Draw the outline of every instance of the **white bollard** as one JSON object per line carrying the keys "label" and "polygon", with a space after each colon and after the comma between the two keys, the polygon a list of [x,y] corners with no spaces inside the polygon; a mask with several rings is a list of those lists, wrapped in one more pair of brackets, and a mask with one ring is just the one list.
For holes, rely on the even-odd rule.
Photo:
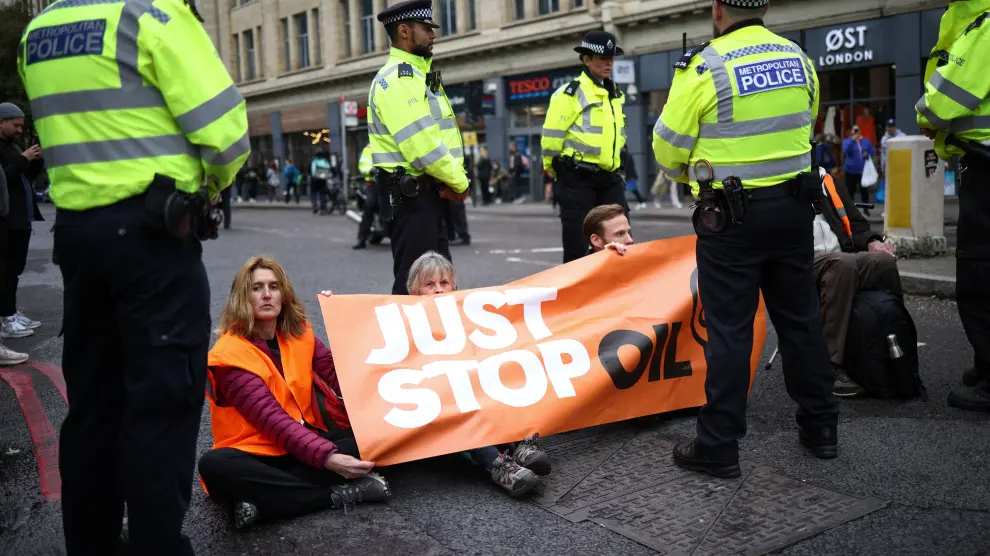
{"label": "white bollard", "polygon": [[911,244],[924,238],[943,249],[947,246],[944,234],[944,162],[937,157],[933,140],[920,134],[889,139],[887,143],[887,166],[885,186],[885,212],[884,223],[887,236],[894,241],[901,241]]}

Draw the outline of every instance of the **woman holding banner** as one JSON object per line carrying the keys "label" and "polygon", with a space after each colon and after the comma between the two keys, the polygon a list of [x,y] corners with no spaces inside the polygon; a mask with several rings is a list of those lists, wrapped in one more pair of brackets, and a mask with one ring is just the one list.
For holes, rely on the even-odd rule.
{"label": "woman holding banner", "polygon": [[361,460],[345,407],[330,350],[316,337],[280,263],[268,257],[253,257],[241,268],[234,280],[222,314],[219,339],[209,353],[208,393],[215,446],[198,461],[203,485],[212,498],[233,505],[235,528],[249,527],[262,516],[276,518],[295,516],[327,509],[345,508],[355,503],[387,501],[392,493],[384,477],[372,471],[374,463]]}

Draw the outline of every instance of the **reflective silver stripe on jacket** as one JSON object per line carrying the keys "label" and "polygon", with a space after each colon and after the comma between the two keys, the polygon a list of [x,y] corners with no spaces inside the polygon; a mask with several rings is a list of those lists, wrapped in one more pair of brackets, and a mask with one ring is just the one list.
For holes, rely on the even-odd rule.
{"label": "reflective silver stripe on jacket", "polygon": [[[748,180],[754,180],[804,171],[811,166],[811,157],[810,152],[798,156],[782,159],[743,165],[731,166],[714,166],[714,173],[717,178],[735,176],[744,182]],[[693,179],[697,181],[694,168],[691,172]]]}
{"label": "reflective silver stripe on jacket", "polygon": [[957,103],[970,111],[975,111],[983,100],[946,78],[936,70],[929,81],[929,83],[936,91]]}
{"label": "reflective silver stripe on jacket", "polygon": [[749,120],[720,123],[700,123],[699,137],[707,139],[724,139],[743,138],[798,129],[811,125],[811,117],[810,112],[805,111],[798,113]]}
{"label": "reflective silver stripe on jacket", "polygon": [[717,118],[718,122],[733,122],[733,90],[729,74],[725,65],[721,57],[715,49],[708,45],[701,53],[701,55],[711,69],[713,82],[716,90],[717,100]]}
{"label": "reflective silver stripe on jacket", "polygon": [[959,133],[976,130],[990,130],[990,115],[983,115],[979,116],[974,115],[958,118],[952,121],[949,130],[954,133]]}
{"label": "reflective silver stripe on jacket", "polygon": [[99,163],[166,156],[183,155],[195,156],[199,154],[194,146],[182,135],[169,135],[85,142],[50,146],[45,149],[46,166],[50,168],[76,164]]}
{"label": "reflective silver stripe on jacket", "polygon": [[654,128],[654,133],[661,139],[674,147],[688,150],[692,150],[696,144],[697,138],[681,134],[673,130],[664,124],[661,118],[658,118]]}

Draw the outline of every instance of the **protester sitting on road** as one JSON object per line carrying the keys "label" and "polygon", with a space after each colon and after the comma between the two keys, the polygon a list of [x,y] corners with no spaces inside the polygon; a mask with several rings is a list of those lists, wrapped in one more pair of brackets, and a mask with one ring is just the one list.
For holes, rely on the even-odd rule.
{"label": "protester sitting on road", "polygon": [[868,221],[856,207],[846,189],[834,185],[831,176],[823,173],[823,200],[819,203],[821,212],[814,219],[815,256],[813,270],[820,297],[820,308],[822,323],[829,347],[830,357],[836,377],[833,394],[840,397],[855,397],[865,395],[865,389],[851,380],[843,370],[847,332],[854,299],[858,292],[864,290],[886,290],[901,298],[903,294],[893,246],[886,242],[883,234],[872,231]]}
{"label": "protester sitting on road", "polygon": [[[538,475],[545,476],[551,472],[551,465],[549,457],[540,447],[538,433],[513,446],[508,446],[501,450],[495,446],[483,447],[467,451],[462,454],[472,462],[489,472],[492,480],[514,497],[519,497],[527,493],[539,483]],[[445,256],[433,251],[428,251],[415,260],[410,269],[407,281],[407,290],[410,295],[433,295],[446,294],[456,290],[456,274],[452,263]]]}
{"label": "protester sitting on road", "polygon": [[251,526],[261,517],[282,518],[329,509],[345,508],[357,502],[386,502],[391,495],[387,481],[372,470],[375,463],[361,460],[348,417],[330,350],[315,336],[304,311],[280,263],[269,257],[253,257],[238,271],[221,317],[220,337],[209,353],[208,395],[215,446],[198,461],[204,488],[212,498],[233,505],[235,528]]}
{"label": "protester sitting on road", "polygon": [[621,255],[625,254],[627,245],[633,244],[630,225],[623,208],[616,204],[596,206],[586,216],[583,223],[583,231],[589,246],[589,254],[608,249],[614,250]]}

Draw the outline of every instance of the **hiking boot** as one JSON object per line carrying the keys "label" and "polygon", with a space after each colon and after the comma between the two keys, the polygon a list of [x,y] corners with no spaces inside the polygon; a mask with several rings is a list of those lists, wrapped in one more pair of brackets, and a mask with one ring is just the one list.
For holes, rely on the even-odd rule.
{"label": "hiking boot", "polygon": [[34,334],[34,330],[29,329],[19,322],[12,316],[3,318],[2,328],[0,326],[0,335],[4,338],[22,338],[30,336]]}
{"label": "hiking boot", "polygon": [[673,451],[673,460],[676,465],[684,469],[706,473],[721,478],[733,478],[741,475],[738,459],[720,458],[705,453],[704,449],[699,446],[695,440],[684,444],[678,444]]}
{"label": "hiking boot", "polygon": [[837,427],[823,427],[809,428],[799,425],[799,440],[802,446],[808,449],[812,454],[821,459],[829,459],[837,457],[838,453],[837,442]]}
{"label": "hiking boot", "polygon": [[837,371],[837,377],[833,386],[833,395],[844,398],[851,398],[864,396],[866,392],[864,388],[853,381],[842,371]]}
{"label": "hiking boot", "polygon": [[258,521],[260,513],[257,507],[253,504],[246,502],[239,502],[234,504],[233,509],[233,524],[235,529],[243,529],[249,527]]}
{"label": "hiking boot", "polygon": [[38,328],[43,325],[40,321],[36,321],[29,318],[24,315],[18,311],[14,314],[14,319],[27,329],[33,330]]}
{"label": "hiking boot", "polygon": [[970,387],[976,386],[979,382],[979,376],[976,368],[974,367],[968,369],[963,373],[962,378],[962,382],[965,386]]}
{"label": "hiking boot", "polygon": [[960,409],[971,411],[990,412],[990,380],[986,380],[975,386],[965,386],[956,388],[951,391],[948,396],[948,405]]}
{"label": "hiking boot", "polygon": [[543,451],[539,441],[540,437],[538,432],[518,444],[510,456],[521,466],[532,471],[539,476],[545,476],[551,474],[551,465],[549,456]]}
{"label": "hiking boot", "polygon": [[0,345],[0,365],[14,365],[22,363],[28,360],[28,354],[17,352],[2,345]]}
{"label": "hiking boot", "polygon": [[539,483],[539,477],[531,470],[521,466],[507,453],[500,453],[494,463],[494,467],[491,471],[491,477],[494,482],[506,490],[513,497],[520,497],[527,493]]}
{"label": "hiking boot", "polygon": [[333,486],[331,496],[331,509],[344,509],[345,513],[355,505],[364,502],[387,502],[391,496],[390,488],[384,477],[378,473],[372,472],[357,479],[351,480],[344,484]]}

